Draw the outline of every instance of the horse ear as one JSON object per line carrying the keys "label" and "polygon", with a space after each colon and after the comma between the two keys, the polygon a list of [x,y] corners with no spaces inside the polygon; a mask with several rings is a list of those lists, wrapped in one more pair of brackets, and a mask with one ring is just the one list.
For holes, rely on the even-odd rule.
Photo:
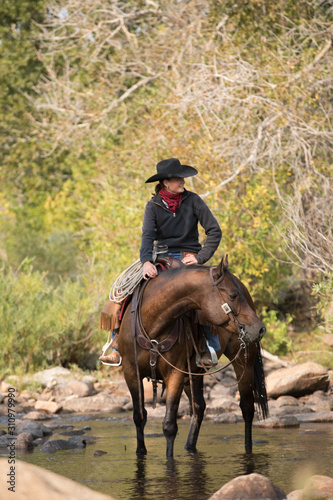
{"label": "horse ear", "polygon": [[216,281],[222,277],[225,267],[225,265],[224,256],[223,256],[220,263],[213,271],[213,277],[215,281]]}
{"label": "horse ear", "polygon": [[225,257],[223,267],[224,272],[226,269],[227,271],[227,269],[229,265],[228,258],[228,254],[226,254]]}

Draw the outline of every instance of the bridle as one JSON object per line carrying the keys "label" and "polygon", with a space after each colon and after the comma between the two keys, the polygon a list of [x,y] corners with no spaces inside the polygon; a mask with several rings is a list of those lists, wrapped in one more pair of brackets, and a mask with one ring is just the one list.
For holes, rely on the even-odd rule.
{"label": "bridle", "polygon": [[[228,317],[230,319],[237,324],[238,331],[238,335],[240,343],[241,348],[246,349],[246,354],[247,352],[248,345],[245,339],[246,335],[245,328],[239,321],[237,317],[239,313],[234,312],[233,310],[227,302],[225,302],[220,306],[224,312]],[[224,279],[225,275],[224,270],[220,277],[215,281],[213,274],[214,267],[210,267],[210,276],[213,284],[217,293],[221,298],[220,290],[219,292],[218,286]]]}

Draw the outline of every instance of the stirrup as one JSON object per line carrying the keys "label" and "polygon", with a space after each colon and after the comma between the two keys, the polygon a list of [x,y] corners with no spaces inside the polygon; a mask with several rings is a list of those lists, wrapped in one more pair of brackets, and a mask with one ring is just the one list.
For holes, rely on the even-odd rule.
{"label": "stirrup", "polygon": [[[209,346],[208,342],[206,339],[206,344],[208,351],[210,354],[212,362],[212,365],[208,368],[211,368],[217,365],[218,364],[218,360],[216,352],[211,346]],[[202,368],[203,363],[201,361],[199,358],[198,353],[196,356],[196,364],[197,366]]]}
{"label": "stirrup", "polygon": [[[102,350],[102,355],[100,356],[105,356],[111,345],[113,341],[112,337],[110,340],[111,332],[109,332],[108,340],[107,341],[103,347]],[[108,366],[120,366],[122,363],[122,357],[119,352],[120,360],[118,363],[111,363],[105,362],[100,360],[101,363]]]}

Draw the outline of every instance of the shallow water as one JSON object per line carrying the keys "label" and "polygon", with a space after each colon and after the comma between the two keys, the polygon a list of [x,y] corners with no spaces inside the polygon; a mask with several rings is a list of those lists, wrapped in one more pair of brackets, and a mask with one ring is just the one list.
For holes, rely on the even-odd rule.
{"label": "shallow water", "polygon": [[[149,419],[146,428],[146,446],[149,454],[142,458],[137,458],[135,453],[136,447],[135,428],[130,415],[125,416],[83,416],[61,417],[61,422],[71,423],[76,430],[88,425],[92,428],[84,435],[97,437],[95,441],[84,449],[68,450],[51,455],[42,452],[37,447],[31,454],[17,455],[19,459],[38,465],[79,482],[95,490],[112,495],[115,499],[194,500],[206,499],[224,484],[239,475],[255,472],[268,476],[274,484],[288,493],[294,489],[302,487],[306,478],[314,474],[332,475],[333,424],[308,424],[297,429],[253,429],[254,446],[252,455],[244,454],[244,424],[215,424],[208,420],[203,422],[198,443],[198,453],[190,454],[183,449],[189,426],[189,420],[178,420],[179,432],[176,439],[174,460],[168,460],[164,457],[166,449],[161,420]],[[64,430],[55,431],[50,439],[69,438],[58,434]],[[98,457],[93,456],[94,450],[102,450],[108,453]]]}

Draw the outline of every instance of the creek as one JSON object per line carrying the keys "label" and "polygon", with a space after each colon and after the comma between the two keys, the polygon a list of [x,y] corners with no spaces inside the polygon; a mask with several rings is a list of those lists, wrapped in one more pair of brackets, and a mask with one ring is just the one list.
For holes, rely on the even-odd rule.
{"label": "creek", "polygon": [[[198,452],[194,455],[183,450],[189,426],[189,420],[178,420],[179,431],[176,439],[174,460],[167,460],[165,456],[166,446],[160,419],[149,419],[145,428],[147,456],[138,459],[135,453],[136,445],[135,428],[130,414],[113,416],[102,415],[81,415],[57,417],[59,422],[73,425],[76,430],[88,425],[92,428],[84,436],[94,436],[96,440],[83,449],[60,451],[52,455],[42,452],[37,447],[31,454],[17,455],[19,459],[35,464],[72,479],[88,487],[112,496],[117,499],[132,500],[200,500],[206,499],[227,482],[239,475],[255,472],[269,477],[272,482],[287,493],[303,486],[306,479],[313,474],[332,475],[333,424],[308,424],[292,429],[253,429],[253,454],[248,455],[244,454],[244,424],[215,424],[208,419],[203,422],[198,443]],[[69,438],[60,434],[64,429],[54,431],[50,439]],[[94,450],[102,450],[108,453],[101,456],[93,456]]]}

